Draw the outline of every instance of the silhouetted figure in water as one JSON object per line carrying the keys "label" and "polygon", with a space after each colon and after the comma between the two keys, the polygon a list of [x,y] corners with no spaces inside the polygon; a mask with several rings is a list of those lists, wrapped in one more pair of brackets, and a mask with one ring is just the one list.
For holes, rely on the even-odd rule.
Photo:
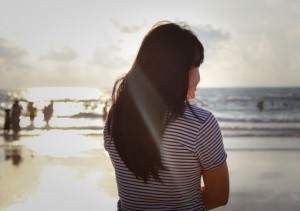
{"label": "silhouetted figure in water", "polygon": [[257,103],[257,107],[261,112],[264,108],[264,102],[263,101],[260,101]]}
{"label": "silhouetted figure in water", "polygon": [[33,125],[35,116],[36,116],[37,109],[34,107],[33,102],[29,102],[27,108],[27,110],[29,114],[31,125]]}
{"label": "silhouetted figure in water", "polygon": [[9,133],[11,126],[11,122],[10,109],[5,109],[5,116],[4,129],[3,127],[4,131],[4,135],[10,134]]}
{"label": "silhouetted figure in water", "polygon": [[43,110],[44,118],[45,121],[47,126],[49,125],[49,122],[53,114],[53,101],[51,101],[51,103],[47,106],[45,106]]}
{"label": "silhouetted figure in water", "polygon": [[20,116],[22,111],[22,107],[19,105],[19,101],[17,100],[15,100],[13,106],[12,105],[11,117],[12,129],[14,133],[14,135],[17,135],[21,129],[20,124]]}

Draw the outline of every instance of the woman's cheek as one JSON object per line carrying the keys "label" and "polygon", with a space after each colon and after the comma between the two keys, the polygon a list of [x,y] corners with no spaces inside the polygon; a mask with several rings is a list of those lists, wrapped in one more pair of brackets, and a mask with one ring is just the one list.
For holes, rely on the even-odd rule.
{"label": "woman's cheek", "polygon": [[194,98],[195,96],[195,87],[190,87],[188,91],[187,99],[190,100]]}

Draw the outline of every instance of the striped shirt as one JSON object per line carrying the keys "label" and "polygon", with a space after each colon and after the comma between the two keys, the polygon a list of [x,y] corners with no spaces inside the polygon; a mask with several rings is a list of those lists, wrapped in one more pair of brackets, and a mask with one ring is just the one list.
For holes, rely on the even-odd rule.
{"label": "striped shirt", "polygon": [[206,210],[200,191],[201,183],[201,174],[205,171],[211,170],[221,165],[226,160],[227,156],[223,144],[222,135],[217,120],[211,112],[192,105],[193,110],[197,117],[193,114],[189,108],[186,108],[183,115],[176,118],[176,120],[169,123],[164,132],[161,145],[161,157],[163,166],[168,170],[160,170],[159,175],[162,182],[151,179],[146,183],[141,179],[137,179],[133,173],[127,168],[119,156],[116,150],[111,137],[108,133],[106,127],[104,129],[104,147],[108,152],[115,169],[119,197],[118,210],[157,210],[161,211],[168,210],[186,210],[190,211],[197,210]]}

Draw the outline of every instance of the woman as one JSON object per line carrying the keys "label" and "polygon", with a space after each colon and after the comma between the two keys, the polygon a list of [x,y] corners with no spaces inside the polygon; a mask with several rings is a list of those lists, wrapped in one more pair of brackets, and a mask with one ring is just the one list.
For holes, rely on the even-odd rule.
{"label": "woman", "polygon": [[[200,79],[199,68],[204,58],[204,50],[202,44],[188,27],[169,22],[160,22],[153,27],[145,37],[138,52],[136,59],[129,72],[115,83],[112,96],[112,104],[104,130],[104,145],[109,154],[115,169],[119,197],[118,210],[207,210],[224,205],[228,202],[229,188],[229,181],[226,156],[218,123],[212,113],[201,108],[191,105],[188,100],[194,98],[196,87]],[[201,188],[201,177],[203,177],[204,184]]]}

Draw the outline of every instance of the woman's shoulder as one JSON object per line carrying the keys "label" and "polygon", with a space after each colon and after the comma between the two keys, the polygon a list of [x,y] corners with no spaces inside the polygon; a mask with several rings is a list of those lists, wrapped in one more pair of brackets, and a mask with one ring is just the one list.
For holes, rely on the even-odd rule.
{"label": "woman's shoulder", "polygon": [[212,113],[210,111],[192,104],[186,106],[184,112],[184,116],[188,118],[189,119],[197,120],[201,123],[205,122],[206,119],[212,115]]}

